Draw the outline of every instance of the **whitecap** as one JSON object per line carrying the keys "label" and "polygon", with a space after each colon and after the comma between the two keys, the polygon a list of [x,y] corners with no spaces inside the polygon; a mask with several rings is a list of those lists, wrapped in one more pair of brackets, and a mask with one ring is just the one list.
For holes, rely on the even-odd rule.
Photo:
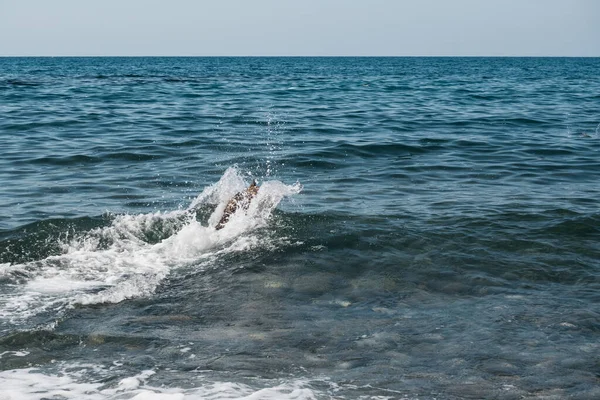
{"label": "whitecap", "polygon": [[[13,274],[26,282],[8,285],[0,297],[0,317],[17,325],[32,316],[44,312],[56,313],[77,304],[117,303],[128,299],[152,295],[158,286],[174,268],[190,265],[199,266],[224,253],[243,251],[258,245],[266,245],[252,232],[258,228],[266,226],[273,211],[283,198],[299,193],[302,188],[300,184],[286,185],[278,181],[263,181],[259,192],[247,210],[239,209],[223,229],[216,231],[215,227],[227,202],[233,195],[248,186],[239,170],[233,167],[226,170],[218,182],[205,188],[187,209],[145,214],[116,216],[109,226],[95,229],[62,244],[63,254],[28,263],[5,266],[2,270],[3,278]],[[195,209],[205,205],[215,206],[215,210],[205,222],[196,220]],[[164,238],[155,243],[146,238],[154,234],[156,229]]]}

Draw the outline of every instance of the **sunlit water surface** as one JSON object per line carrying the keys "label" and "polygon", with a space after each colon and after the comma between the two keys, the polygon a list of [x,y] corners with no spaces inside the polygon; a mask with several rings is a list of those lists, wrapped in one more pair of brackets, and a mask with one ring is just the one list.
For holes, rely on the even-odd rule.
{"label": "sunlit water surface", "polygon": [[[600,59],[424,58],[2,58],[0,66],[0,399],[417,399],[600,399]],[[262,187],[247,212],[237,212],[223,230],[214,230],[227,200],[255,179]]]}

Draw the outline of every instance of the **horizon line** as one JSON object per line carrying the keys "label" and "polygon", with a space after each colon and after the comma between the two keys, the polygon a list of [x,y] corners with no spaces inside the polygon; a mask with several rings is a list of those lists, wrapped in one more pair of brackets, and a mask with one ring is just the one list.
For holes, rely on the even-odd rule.
{"label": "horizon line", "polygon": [[600,55],[504,55],[0,55],[0,58],[170,58],[265,58],[600,58]]}

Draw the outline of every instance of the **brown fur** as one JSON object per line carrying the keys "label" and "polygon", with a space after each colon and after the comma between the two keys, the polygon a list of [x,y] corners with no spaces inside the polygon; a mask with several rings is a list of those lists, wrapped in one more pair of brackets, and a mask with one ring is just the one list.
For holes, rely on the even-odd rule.
{"label": "brown fur", "polygon": [[244,210],[247,210],[253,197],[258,193],[259,187],[254,180],[249,187],[243,191],[236,194],[227,204],[225,208],[222,216],[219,222],[216,226],[216,230],[222,229],[229,220],[231,216],[236,212],[240,205]]}

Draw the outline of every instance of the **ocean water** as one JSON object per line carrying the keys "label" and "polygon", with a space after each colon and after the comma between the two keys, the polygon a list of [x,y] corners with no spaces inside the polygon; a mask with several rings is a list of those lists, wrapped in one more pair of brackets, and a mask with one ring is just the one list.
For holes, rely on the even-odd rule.
{"label": "ocean water", "polygon": [[[600,399],[600,59],[552,58],[0,58],[0,400],[143,399]],[[214,230],[228,199],[255,179],[262,187],[247,211],[237,212],[223,230]]]}

